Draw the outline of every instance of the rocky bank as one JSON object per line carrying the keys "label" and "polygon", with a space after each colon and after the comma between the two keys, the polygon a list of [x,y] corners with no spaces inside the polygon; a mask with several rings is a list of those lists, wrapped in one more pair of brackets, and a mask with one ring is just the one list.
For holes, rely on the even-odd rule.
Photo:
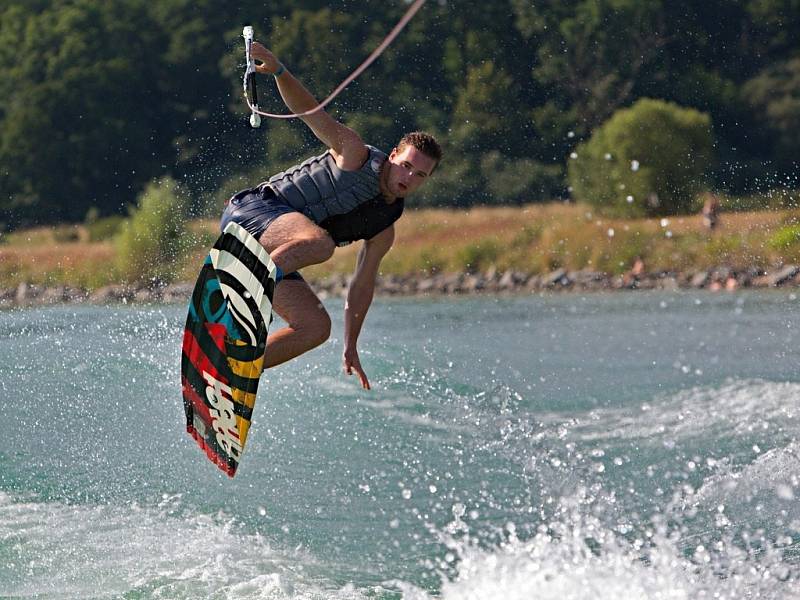
{"label": "rocky bank", "polygon": [[[559,269],[542,275],[511,271],[502,272],[492,269],[483,273],[461,273],[425,275],[388,275],[379,279],[376,294],[382,296],[431,296],[487,294],[523,294],[572,291],[585,292],[621,290],[666,290],[689,289],[730,290],[752,288],[800,287],[800,266],[784,265],[768,271],[722,267],[704,271],[688,272],[651,272],[636,274],[611,275],[588,270],[570,271]],[[92,291],[64,286],[44,286],[22,283],[15,288],[0,289],[0,309],[21,306],[88,303],[97,304],[122,303],[187,303],[193,287],[192,283],[158,284],[138,287],[110,285]],[[335,275],[328,278],[310,282],[321,298],[343,297],[347,292],[350,276]]]}

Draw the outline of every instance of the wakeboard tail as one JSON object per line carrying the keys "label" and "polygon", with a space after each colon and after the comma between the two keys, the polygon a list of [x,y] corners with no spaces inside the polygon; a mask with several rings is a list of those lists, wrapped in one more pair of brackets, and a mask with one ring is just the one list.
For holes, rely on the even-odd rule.
{"label": "wakeboard tail", "polygon": [[264,248],[242,227],[233,222],[228,224],[205,260],[191,298],[182,346],[182,387],[187,430],[211,461],[231,477],[235,475],[244,449],[251,421],[260,376],[263,370],[267,336],[272,319],[272,304],[276,281],[277,269]]}

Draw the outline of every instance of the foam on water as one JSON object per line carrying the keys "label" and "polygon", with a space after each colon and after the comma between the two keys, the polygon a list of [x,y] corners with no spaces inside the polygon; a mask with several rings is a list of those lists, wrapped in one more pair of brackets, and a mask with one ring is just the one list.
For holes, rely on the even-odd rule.
{"label": "foam on water", "polygon": [[[591,549],[580,536],[580,532],[574,532],[569,539],[556,539],[546,534],[540,534],[530,541],[511,540],[498,549],[488,551],[472,548],[463,553],[456,578],[442,585],[442,597],[447,600],[520,600],[534,598],[541,600],[584,599],[588,600],[689,599],[705,598],[734,599],[747,597],[768,598],[799,598],[800,594],[792,592],[781,579],[787,577],[787,569],[778,560],[759,561],[750,557],[738,563],[735,572],[721,578],[712,564],[703,564],[704,554],[701,550],[696,557],[687,558],[668,539],[659,540],[645,552],[624,546],[613,536],[609,536],[600,548]],[[595,540],[604,533],[595,529],[591,532]],[[772,572],[774,566],[778,566],[777,573]]]}
{"label": "foam on water", "polygon": [[[517,527],[511,522],[503,528],[501,541],[489,547],[476,537],[471,537],[468,528],[458,516],[464,509],[460,508],[453,523],[440,536],[450,550],[439,562],[438,568],[445,574],[441,590],[442,600],[619,600],[691,600],[703,598],[728,599],[752,598],[789,600],[800,598],[800,588],[796,584],[798,573],[797,564],[785,559],[792,543],[788,537],[777,545],[743,547],[729,537],[707,546],[696,540],[687,549],[686,529],[663,515],[656,515],[641,535],[627,536],[608,527],[603,518],[602,501],[582,489],[579,495],[560,500],[555,519],[540,525],[534,535],[524,540],[517,536]],[[426,600],[433,597],[423,590],[401,582],[393,582],[407,600]]]}
{"label": "foam on water", "polygon": [[734,435],[744,434],[769,428],[769,423],[780,424],[800,432],[800,411],[795,400],[800,396],[800,383],[770,382],[755,380],[731,380],[719,387],[695,387],[672,394],[645,399],[638,407],[616,407],[590,411],[582,417],[576,417],[574,412],[567,415],[556,413],[536,414],[537,420],[545,425],[562,424],[586,441],[600,441],[630,439],[661,441],[665,433],[674,439],[683,439],[694,436],[722,432]]}
{"label": "foam on water", "polygon": [[[210,515],[194,514],[181,506],[180,495],[164,496],[156,507],[73,506],[19,499],[0,493],[0,547],[4,563],[0,572],[13,573],[13,584],[0,584],[2,595],[54,598],[108,598],[117,596],[152,598],[196,597],[242,599],[358,599],[372,597],[401,597],[408,600],[426,600],[435,596],[409,583],[394,580],[369,589],[330,585],[309,574],[315,560],[301,551],[276,552],[262,536],[245,534],[232,517],[224,514]],[[728,540],[706,548],[698,543],[687,551],[679,529],[668,525],[666,519],[655,519],[642,536],[627,537],[607,527],[601,517],[594,514],[601,501],[583,489],[583,495],[561,500],[550,522],[540,524],[534,536],[521,540],[513,523],[508,523],[497,533],[499,541],[492,544],[471,535],[462,517],[465,507],[454,507],[455,519],[442,531],[431,531],[449,550],[429,566],[444,576],[439,597],[448,600],[552,600],[725,599],[749,598],[788,599],[800,598],[800,592],[791,585],[798,571],[786,562],[781,547],[741,549]]]}
{"label": "foam on water", "polygon": [[694,506],[716,509],[716,522],[721,525],[756,530],[759,537],[763,536],[762,531],[779,529],[787,533],[778,539],[800,551],[800,504],[796,501],[800,491],[800,444],[793,440],[788,446],[771,449],[759,455],[753,462],[740,466],[725,464],[706,480],[691,497]]}
{"label": "foam on water", "polygon": [[221,512],[215,515],[198,514],[182,506],[180,495],[165,495],[155,507],[144,507],[134,503],[127,506],[102,506],[71,505],[18,498],[0,492],[0,595],[67,599],[127,597],[158,598],[185,598],[282,599],[363,598],[363,593],[351,587],[326,586],[304,572],[315,564],[311,557],[300,550],[277,552],[262,536],[245,533],[234,518]]}

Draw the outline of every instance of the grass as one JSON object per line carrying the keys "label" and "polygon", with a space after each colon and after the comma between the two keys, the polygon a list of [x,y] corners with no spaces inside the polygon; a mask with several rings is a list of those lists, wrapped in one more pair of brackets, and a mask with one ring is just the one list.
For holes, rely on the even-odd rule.
{"label": "grass", "polygon": [[[425,275],[441,272],[484,271],[493,267],[500,271],[512,269],[532,273],[544,273],[560,267],[570,270],[587,269],[618,274],[629,269],[637,257],[642,257],[647,270],[690,271],[725,265],[736,268],[762,267],[800,261],[800,209],[722,213],[718,229],[706,231],[699,215],[654,219],[611,219],[598,216],[586,205],[552,203],[519,207],[476,208],[464,211],[439,209],[409,210],[397,224],[396,243],[381,265],[382,274]],[[20,231],[0,236],[0,287],[11,287],[23,281],[47,285],[64,284],[92,288],[119,281],[119,274],[114,270],[114,247],[111,240],[92,241],[85,226],[69,226]],[[200,220],[189,223],[187,257],[175,266],[178,281],[193,281],[207,252],[217,235],[218,220]],[[339,249],[329,262],[303,270],[311,280],[335,273],[351,273],[360,243]]]}

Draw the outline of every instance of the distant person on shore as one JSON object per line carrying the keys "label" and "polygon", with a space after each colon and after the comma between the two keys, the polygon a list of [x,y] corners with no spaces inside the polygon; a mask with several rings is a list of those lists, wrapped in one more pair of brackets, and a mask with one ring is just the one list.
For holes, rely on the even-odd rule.
{"label": "distant person on shore", "polygon": [[[359,359],[357,340],[373,296],[379,265],[394,241],[394,223],[403,214],[404,200],[428,180],[441,159],[442,151],[434,137],[424,131],[405,134],[388,154],[365,143],[355,131],[338,122],[323,110],[301,118],[328,150],[278,174],[253,188],[240,191],[227,201],[221,221],[221,229],[233,220],[261,242],[279,269],[280,284],[275,289],[272,309],[286,321],[288,326],[268,336],[265,368],[285,362],[323,343],[330,334],[331,321],[321,302],[297,271],[304,267],[325,262],[333,255],[335,247],[364,239],[345,301],[343,365],[347,375],[355,372],[364,388],[371,387]],[[253,41],[251,52],[258,73],[273,75],[284,103],[293,114],[308,111],[318,106],[317,100],[266,47]]]}
{"label": "distant person on shore", "polygon": [[640,280],[645,274],[645,265],[643,259],[639,256],[637,256],[630,270],[623,275],[623,286],[627,288],[636,288]]}
{"label": "distant person on shore", "polygon": [[718,226],[720,205],[719,199],[714,193],[708,193],[706,195],[702,210],[703,225],[709,230],[713,230]]}

